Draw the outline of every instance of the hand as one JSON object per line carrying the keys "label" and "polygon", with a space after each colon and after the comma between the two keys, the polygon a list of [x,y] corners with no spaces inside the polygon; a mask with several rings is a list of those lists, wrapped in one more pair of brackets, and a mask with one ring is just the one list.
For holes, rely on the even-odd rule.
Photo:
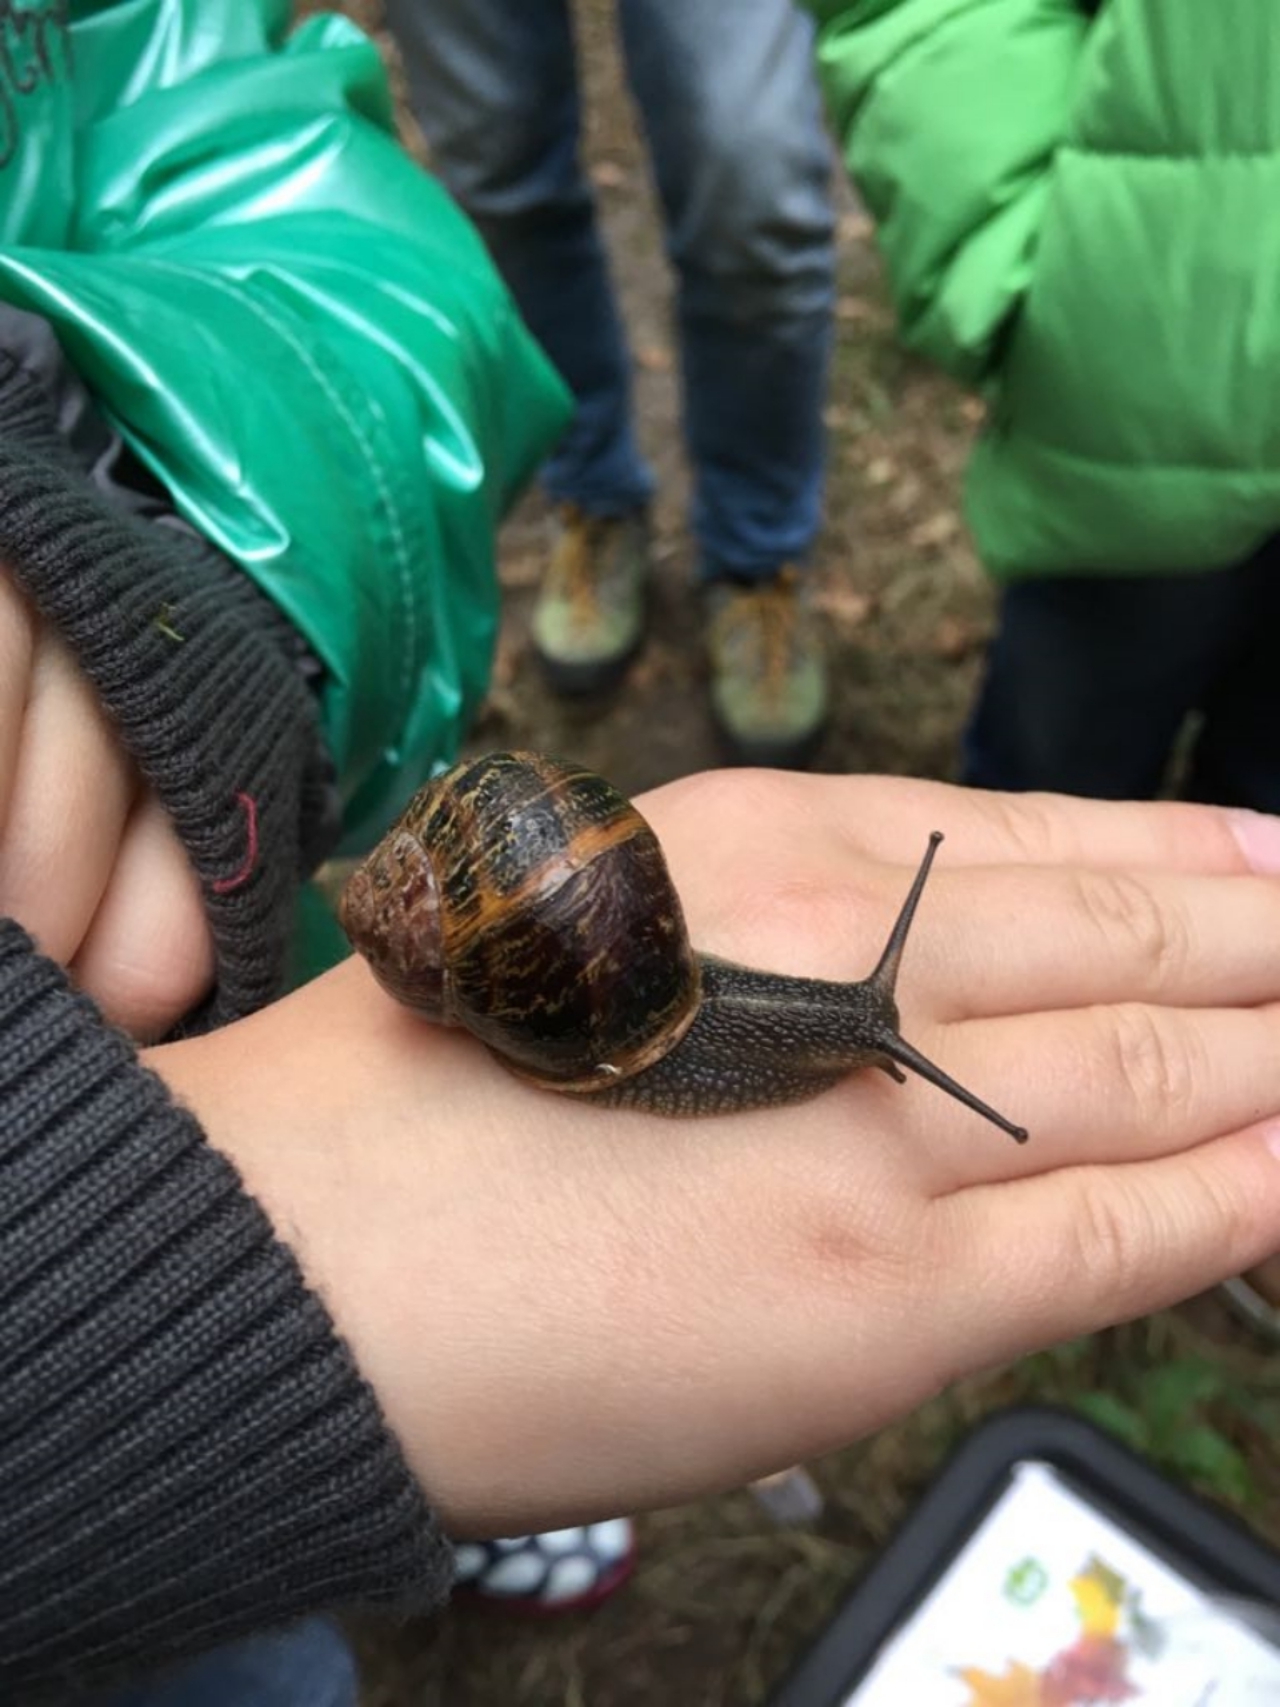
{"label": "hand", "polygon": [[198,1000],[213,978],[212,944],[195,875],[167,814],[144,784],[91,687],[57,634],[33,609],[0,566],[0,912],[18,920],[103,1008],[109,1018],[142,1039],[160,1035]]}
{"label": "hand", "polygon": [[899,988],[904,1036],[1031,1132],[1022,1147],[928,1084],[866,1072],[799,1107],[680,1124],[526,1089],[467,1037],[429,1026],[390,1002],[354,960],[253,1019],[151,1057],[238,1165],[334,1313],[422,1482],[455,1534],[521,1533],[733,1486],[876,1429],[964,1374],[1181,1299],[1280,1249],[1280,882],[1280,865],[1280,822],[1192,807],[989,796],[922,782],[737,773],[691,778],[640,802],[665,845],[699,947],[784,971],[859,978],[870,970],[932,828],[947,834],[905,956]]}

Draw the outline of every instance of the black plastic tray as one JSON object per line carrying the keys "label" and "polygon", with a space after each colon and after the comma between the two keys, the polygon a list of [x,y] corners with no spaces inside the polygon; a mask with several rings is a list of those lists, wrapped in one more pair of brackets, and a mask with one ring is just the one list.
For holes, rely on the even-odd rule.
{"label": "black plastic tray", "polygon": [[939,1581],[1005,1489],[1015,1468],[1029,1460],[1049,1465],[1083,1498],[1207,1593],[1280,1607],[1280,1556],[1235,1519],[1157,1472],[1152,1465],[1076,1414],[1043,1407],[1022,1407],[998,1413],[981,1425],[949,1459],[901,1527],[810,1648],[770,1698],[769,1707],[839,1707],[870,1668],[884,1646]]}

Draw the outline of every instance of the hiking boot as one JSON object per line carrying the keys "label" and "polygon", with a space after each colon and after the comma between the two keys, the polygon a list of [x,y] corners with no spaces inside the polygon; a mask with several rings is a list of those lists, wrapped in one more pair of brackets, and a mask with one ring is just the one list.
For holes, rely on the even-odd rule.
{"label": "hiking boot", "polygon": [[645,622],[645,596],[649,565],[649,528],[646,514],[640,510],[618,518],[590,516],[574,504],[560,510],[559,533],[535,606],[532,628],[534,646],[552,689],[567,695],[597,694],[617,685],[641,646]]}
{"label": "hiking boot", "polygon": [[814,756],[825,728],[828,705],[826,666],[807,579],[789,565],[770,580],[756,584],[717,581],[708,590],[708,646],[710,659],[712,713],[732,763],[800,769]]}

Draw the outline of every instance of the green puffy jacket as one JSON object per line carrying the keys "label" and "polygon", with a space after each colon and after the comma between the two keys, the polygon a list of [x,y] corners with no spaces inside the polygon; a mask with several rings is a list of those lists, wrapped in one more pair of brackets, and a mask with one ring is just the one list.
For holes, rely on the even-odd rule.
{"label": "green puffy jacket", "polygon": [[905,340],[956,374],[988,388],[991,418],[967,473],[966,508],[980,553],[994,576],[1212,568],[1239,561],[1280,526],[1280,90],[1280,14],[1273,0],[1103,0],[808,0],[820,24],[820,72],[847,164],[875,219]]}
{"label": "green puffy jacket", "polygon": [[378,830],[430,768],[449,759],[486,684],[499,604],[492,550],[498,519],[567,420],[566,392],[523,327],[477,236],[443,191],[395,142],[390,89],[376,47],[344,18],[317,15],[290,35],[290,0],[14,0],[0,8],[0,299],[43,315],[123,437],[169,488],[179,512],[234,558],[285,611],[325,666],[323,723],[342,781],[351,840]]}

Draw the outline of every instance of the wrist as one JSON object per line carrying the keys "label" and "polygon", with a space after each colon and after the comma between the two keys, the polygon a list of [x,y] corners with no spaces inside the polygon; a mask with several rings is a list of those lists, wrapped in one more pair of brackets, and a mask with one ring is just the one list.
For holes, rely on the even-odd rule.
{"label": "wrist", "polygon": [[218,1032],[150,1050],[147,1062],[197,1115],[211,1142],[228,1157],[295,1257],[371,1385],[415,1475],[437,1507],[473,1527],[476,1447],[466,1405],[479,1405],[468,1382],[485,1363],[474,1352],[484,1336],[473,1320],[475,1254],[464,1248],[472,1214],[493,1192],[502,1136],[488,1109],[487,1081],[499,1095],[518,1086],[472,1041],[418,1020],[383,994],[359,960],[351,959],[265,1010]]}
{"label": "wrist", "polygon": [[[522,1532],[677,1498],[716,1481],[737,1482],[786,1458],[771,1445],[773,1422],[758,1403],[747,1346],[759,1327],[741,1308],[742,1246],[722,1233],[729,1187],[750,1197],[751,1153],[736,1152],[731,1121],[696,1145],[684,1124],[602,1109],[526,1087],[469,1038],[417,1020],[380,991],[361,962],[352,959],[263,1013],[210,1036],[164,1047],[150,1058],[237,1167],[332,1315],[428,1496],[454,1535]],[[749,1379],[723,1385],[723,1407],[705,1403],[721,1364],[737,1365]],[[783,1161],[774,1144],[756,1146],[773,1174]],[[756,1218],[770,1223],[769,1186],[757,1197]],[[757,1246],[759,1287],[776,1265]],[[728,1219],[740,1235],[749,1223],[736,1209]]]}

